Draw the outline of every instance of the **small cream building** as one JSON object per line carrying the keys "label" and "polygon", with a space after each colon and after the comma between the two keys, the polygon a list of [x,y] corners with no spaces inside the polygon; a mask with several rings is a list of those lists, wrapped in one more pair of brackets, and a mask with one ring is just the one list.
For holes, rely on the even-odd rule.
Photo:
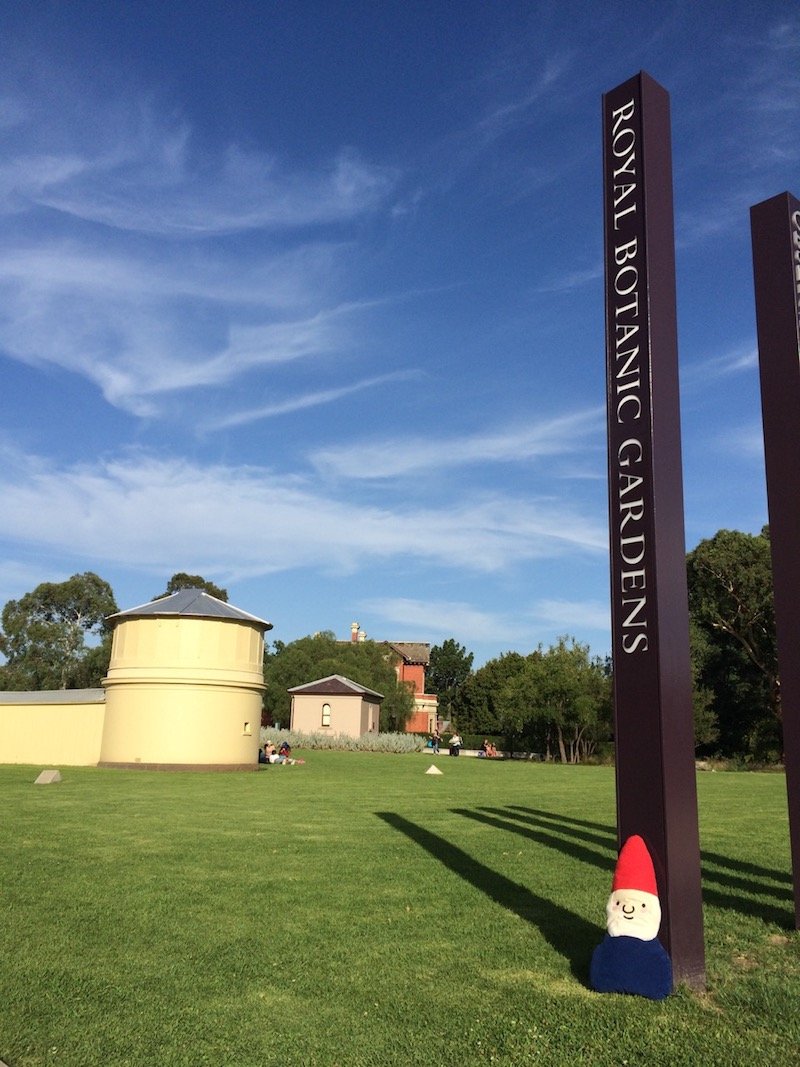
{"label": "small cream building", "polygon": [[332,675],[327,677],[289,689],[291,697],[291,730],[303,733],[325,733],[354,737],[379,730],[380,707],[384,696],[340,675]]}
{"label": "small cream building", "polygon": [[103,690],[0,694],[0,763],[42,763],[152,769],[257,770],[262,701],[264,634],[272,625],[198,589],[186,589],[161,599],[113,615],[112,653]]}

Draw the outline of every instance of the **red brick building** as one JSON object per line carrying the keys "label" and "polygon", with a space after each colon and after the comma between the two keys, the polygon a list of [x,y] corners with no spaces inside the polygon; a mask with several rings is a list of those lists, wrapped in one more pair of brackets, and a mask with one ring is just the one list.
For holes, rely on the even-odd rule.
{"label": "red brick building", "polygon": [[[430,644],[418,642],[406,642],[380,641],[399,657],[395,667],[398,681],[409,684],[414,692],[414,710],[406,726],[406,732],[421,733],[430,733],[438,726],[438,696],[426,693],[426,672],[430,659]],[[355,622],[351,625],[351,641],[366,640],[366,635],[360,628],[359,623]]]}
{"label": "red brick building", "polygon": [[395,667],[399,682],[411,683],[414,694],[414,710],[406,725],[406,732],[429,733],[437,726],[438,716],[438,696],[425,693],[426,681],[426,672],[430,658],[430,645],[426,643],[408,642],[385,642],[391,650],[395,651],[401,658]]}

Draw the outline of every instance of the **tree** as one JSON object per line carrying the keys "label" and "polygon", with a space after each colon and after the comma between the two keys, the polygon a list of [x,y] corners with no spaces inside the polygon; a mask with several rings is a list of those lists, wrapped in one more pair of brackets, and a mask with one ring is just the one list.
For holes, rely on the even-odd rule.
{"label": "tree", "polygon": [[563,762],[579,762],[593,753],[598,742],[609,736],[611,711],[610,680],[608,668],[599,658],[590,657],[589,648],[563,636],[548,651],[540,647],[526,656],[510,651],[488,662],[468,678],[459,691],[455,703],[459,728],[465,731],[503,736],[512,750],[523,743],[534,750],[543,752],[548,759],[558,756]]}
{"label": "tree", "polygon": [[781,714],[768,527],[756,535],[722,529],[712,538],[701,542],[687,557],[687,572],[690,612],[693,621],[706,641],[698,683],[715,695],[714,705],[719,724],[720,750],[727,755],[747,754],[760,758],[778,757],[781,751]]}
{"label": "tree", "polygon": [[520,734],[521,719],[515,716],[514,702],[509,700],[509,685],[524,667],[525,657],[516,652],[508,652],[489,661],[468,677],[455,693],[452,706],[453,718],[462,732],[489,734],[493,736],[507,736],[511,741]]}
{"label": "tree", "polygon": [[599,658],[590,656],[589,646],[578,643],[575,638],[561,637],[536,663],[536,702],[539,715],[554,731],[561,762],[578,763],[595,753],[597,742],[609,736],[611,712],[611,692],[610,679],[603,663]]}
{"label": "tree", "polygon": [[523,734],[542,748],[547,759],[553,758],[556,752],[563,763],[579,763],[594,753],[598,742],[609,736],[611,712],[611,688],[609,675],[605,665],[599,657],[591,658],[589,646],[578,643],[574,638],[562,637],[546,651],[541,648],[526,658],[524,669],[516,676],[504,698],[510,707],[514,707]]}
{"label": "tree", "polygon": [[696,749],[707,748],[719,739],[720,734],[717,716],[714,709],[715,693],[704,682],[704,674],[712,652],[712,647],[707,633],[698,624],[695,619],[690,617],[690,642],[694,738]]}
{"label": "tree", "polygon": [[[85,572],[60,583],[42,583],[18,600],[10,600],[3,609],[0,651],[6,656],[6,663],[0,670],[0,687],[9,690],[34,690],[96,687],[107,671],[110,654],[110,632],[105,619],[118,610],[110,585],[92,572]],[[93,647],[86,645],[86,638],[91,635],[100,641]]]}
{"label": "tree", "polygon": [[156,596],[153,600],[162,599],[184,589],[197,588],[222,601],[228,602],[228,591],[218,586],[199,575],[191,575],[184,572],[177,572],[170,578],[165,592]]}
{"label": "tree", "polygon": [[340,674],[385,696],[381,707],[380,724],[381,731],[402,731],[413,710],[414,702],[413,692],[408,685],[399,683],[395,669],[397,658],[386,646],[369,640],[361,642],[342,642],[331,632],[323,632],[286,644],[276,641],[271,649],[265,649],[264,675],[267,688],[264,699],[264,722],[289,724],[291,701],[287,689],[335,674]]}
{"label": "tree", "polygon": [[426,687],[430,693],[438,694],[439,712],[441,718],[451,719],[453,703],[461,687],[470,675],[474,654],[467,652],[464,646],[458,644],[451,638],[444,641],[441,646],[436,645],[431,648],[429,664],[426,676]]}
{"label": "tree", "polygon": [[537,650],[524,657],[517,653],[506,653],[497,664],[500,671],[497,691],[494,695],[493,702],[497,712],[499,730],[506,738],[512,751],[519,745],[526,744],[531,750],[541,750],[544,746],[543,736],[532,710],[529,685],[526,680],[530,673],[533,661],[541,656],[541,652]]}

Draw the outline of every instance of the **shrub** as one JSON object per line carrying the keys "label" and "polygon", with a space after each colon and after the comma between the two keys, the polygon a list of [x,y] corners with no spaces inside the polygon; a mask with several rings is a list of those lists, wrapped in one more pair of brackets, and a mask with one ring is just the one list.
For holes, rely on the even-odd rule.
{"label": "shrub", "polygon": [[493,743],[498,750],[505,750],[505,740],[502,736],[483,733],[485,734],[462,734],[465,749],[480,749],[485,739]]}
{"label": "shrub", "polygon": [[355,738],[341,735],[319,732],[309,734],[270,727],[262,727],[260,733],[261,745],[271,740],[278,748],[283,741],[288,741],[292,749],[332,749],[348,751],[361,751],[403,754],[422,751],[425,746],[425,738],[415,735],[403,733],[369,733]]}

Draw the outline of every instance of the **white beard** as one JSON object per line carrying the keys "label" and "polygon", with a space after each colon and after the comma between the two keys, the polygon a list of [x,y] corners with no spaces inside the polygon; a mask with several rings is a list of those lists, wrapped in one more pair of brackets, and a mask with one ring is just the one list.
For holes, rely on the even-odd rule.
{"label": "white beard", "polygon": [[606,908],[608,934],[613,937],[622,936],[630,936],[646,941],[652,940],[657,936],[661,919],[661,911],[658,897],[647,892],[621,889],[611,893]]}

